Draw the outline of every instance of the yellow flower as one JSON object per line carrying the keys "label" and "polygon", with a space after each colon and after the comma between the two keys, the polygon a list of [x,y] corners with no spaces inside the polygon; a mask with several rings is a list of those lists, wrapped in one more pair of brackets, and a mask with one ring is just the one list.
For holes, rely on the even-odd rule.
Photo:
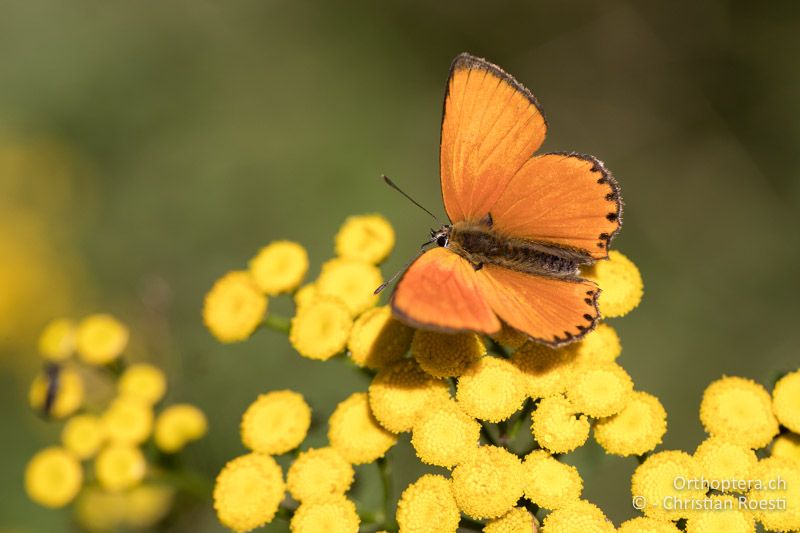
{"label": "yellow flower", "polygon": [[112,401],[102,416],[102,420],[105,431],[110,441],[117,443],[137,444],[145,441],[152,431],[153,421],[153,414],[152,407],[137,397],[121,396]]}
{"label": "yellow flower", "polygon": [[293,297],[296,309],[299,309],[309,303],[310,303],[318,297],[318,292],[314,283],[309,283],[302,286],[295,292]]}
{"label": "yellow flower", "polygon": [[784,434],[777,437],[772,444],[771,452],[771,456],[778,457],[794,461],[800,464],[800,436],[796,434]]}
{"label": "yellow flower", "polygon": [[649,456],[635,471],[632,477],[632,495],[643,504],[643,511],[646,516],[662,520],[675,520],[689,517],[692,512],[693,501],[705,499],[706,489],[698,484],[701,477],[701,467],[693,457],[681,451],[662,451]]}
{"label": "yellow flower", "polygon": [[129,528],[139,530],[150,528],[154,526],[163,519],[170,512],[175,492],[170,486],[151,484],[143,484],[133,488],[124,495],[125,512],[124,521]]}
{"label": "yellow flower", "polygon": [[616,530],[613,525],[598,507],[585,500],[578,500],[548,514],[543,521],[542,533],[614,533]]}
{"label": "yellow flower", "polygon": [[447,400],[443,402],[436,402],[433,407],[422,411],[419,418],[413,426],[411,442],[420,460],[425,463],[451,468],[467,459],[471,454],[477,450],[480,436],[480,424],[475,420],[464,413],[453,400]]}
{"label": "yellow flower", "polygon": [[243,341],[249,338],[262,321],[268,308],[268,298],[259,291],[248,272],[244,271],[231,271],[216,281],[205,297],[203,311],[203,319],[206,326],[213,335],[221,342],[227,343]]}
{"label": "yellow flower", "polygon": [[403,359],[383,368],[375,377],[369,387],[369,400],[372,413],[382,426],[393,433],[409,431],[422,412],[430,405],[437,405],[450,399],[450,388],[446,382],[432,377],[423,371],[414,359]]}
{"label": "yellow flower", "polygon": [[109,492],[95,485],[85,488],[80,494],[75,504],[75,515],[78,523],[87,531],[100,533],[117,530],[123,524],[128,513],[127,508],[126,494],[118,492]]}
{"label": "yellow flower", "polygon": [[378,369],[403,357],[409,350],[414,334],[414,330],[393,318],[390,306],[382,306],[368,310],[358,317],[353,326],[348,342],[348,347],[351,359],[359,366]]}
{"label": "yellow flower", "polygon": [[350,314],[345,306],[338,300],[331,298],[318,298],[299,309],[296,315],[291,322],[291,329],[289,339],[292,345],[302,356],[318,360],[326,360],[341,352],[345,346],[353,324]]}
{"label": "yellow flower", "polygon": [[394,246],[395,238],[394,230],[387,220],[380,214],[349,216],[339,230],[335,238],[335,252],[339,257],[368,263],[377,264],[383,261],[388,255]]}
{"label": "yellow flower", "polygon": [[777,383],[773,391],[773,407],[775,415],[780,423],[795,433],[800,433],[800,400],[800,369],[782,377]]}
{"label": "yellow flower", "polygon": [[679,533],[682,531],[672,522],[657,520],[653,518],[643,517],[638,517],[623,522],[617,530],[617,533]]}
{"label": "yellow flower", "polygon": [[499,518],[489,521],[483,529],[484,533],[530,533],[537,531],[536,527],[538,523],[534,517],[524,508],[518,507],[514,507],[507,513]]}
{"label": "yellow flower", "polygon": [[530,339],[527,335],[513,328],[504,322],[503,322],[500,330],[491,336],[493,340],[502,345],[515,350],[519,348],[526,343]]}
{"label": "yellow flower", "polygon": [[105,314],[95,314],[84,318],[78,326],[76,337],[76,347],[78,354],[83,361],[92,364],[101,365],[109,363],[114,360],[124,351],[128,344],[129,334],[127,327],[112,316]]}
{"label": "yellow flower", "polygon": [[344,458],[352,464],[363,464],[372,462],[383,456],[396,442],[396,436],[380,426],[373,416],[369,408],[367,393],[354,393],[345,400],[338,404],[329,421],[328,439],[332,447],[338,451]]}
{"label": "yellow flower", "polygon": [[454,468],[452,472],[452,488],[458,506],[464,513],[475,519],[496,518],[508,512],[522,495],[525,479],[524,469],[519,458],[506,450],[495,446],[481,446],[465,461]]}
{"label": "yellow flower", "polygon": [[461,515],[453,494],[451,481],[440,475],[426,474],[410,485],[404,490],[399,500],[397,507],[396,519],[402,533],[454,533],[458,527]]}
{"label": "yellow flower", "polygon": [[518,369],[506,359],[492,356],[486,356],[471,364],[458,379],[456,397],[459,406],[470,416],[492,422],[498,422],[507,419],[521,408],[526,396],[522,383],[522,378]]}
{"label": "yellow flower", "polygon": [[87,459],[93,457],[106,440],[106,434],[102,423],[98,416],[90,414],[81,414],[73,417],[68,420],[63,429],[61,435],[61,439],[64,447],[72,452],[80,459]]}
{"label": "yellow flower", "polygon": [[381,284],[383,280],[380,270],[372,264],[346,259],[332,259],[322,265],[321,272],[316,282],[316,286],[320,295],[334,297],[342,301],[354,317],[376,304],[379,296],[373,293]]}
{"label": "yellow flower", "polygon": [[[703,477],[709,481],[714,480],[721,482],[733,480],[747,480],[750,471],[758,461],[755,452],[747,446],[728,442],[718,437],[709,437],[697,447],[694,456],[699,463]],[[722,491],[736,490],[736,486]]]}
{"label": "yellow flower", "polygon": [[543,508],[551,510],[558,509],[574,501],[579,500],[583,487],[583,480],[575,467],[561,462],[542,450],[537,450],[526,456],[524,463],[525,475],[525,481],[524,490],[526,498]]}
{"label": "yellow flower", "polygon": [[251,453],[229,461],[217,477],[213,493],[214,505],[218,518],[223,525],[240,533],[246,532],[271,522],[274,517],[285,494],[285,486],[281,469],[271,456],[258,453]]}
{"label": "yellow flower", "polygon": [[426,372],[435,377],[456,377],[460,375],[473,363],[486,354],[486,349],[480,337],[473,333],[466,333],[450,334],[424,330],[416,330],[411,347],[412,354]]}
{"label": "yellow flower", "polygon": [[633,382],[627,372],[619,365],[615,363],[604,363],[590,366],[585,366],[577,370],[567,389],[567,397],[577,410],[592,417],[607,417],[619,413],[629,401],[633,392]]}
{"label": "yellow flower", "polygon": [[261,249],[258,253],[249,263],[249,269],[255,285],[264,293],[271,295],[292,291],[301,283],[308,269],[309,264],[307,252],[302,246],[297,243],[289,241],[275,241]]}
{"label": "yellow flower", "polygon": [[168,453],[174,453],[181,450],[190,442],[198,440],[206,434],[208,426],[204,413],[198,408],[189,404],[174,404],[162,411],[156,419],[154,431],[154,442],[161,451]]}
{"label": "yellow flower", "polygon": [[667,429],[666,419],[667,413],[656,397],[644,392],[635,391],[624,408],[613,416],[599,420],[595,427],[594,434],[596,441],[605,449],[607,453],[621,456],[640,455],[652,450],[660,443]]}
{"label": "yellow flower", "polygon": [[308,502],[328,499],[336,495],[344,495],[351,485],[354,478],[354,471],[352,467],[335,449],[327,447],[302,451],[292,464],[287,473],[287,483],[288,489],[294,499],[301,502]]}
{"label": "yellow flower", "polygon": [[145,363],[138,363],[130,366],[126,369],[120,378],[117,385],[120,395],[128,395],[137,397],[152,405],[158,402],[164,395],[166,391],[166,379],[163,372],[158,368],[153,365]]}
{"label": "yellow flower", "polygon": [[709,497],[706,505],[710,506],[695,513],[686,521],[686,533],[755,533],[755,519],[750,511],[742,508],[738,499],[730,495],[722,495],[714,494]]}
{"label": "yellow flower", "polygon": [[532,414],[532,434],[541,447],[553,453],[566,453],[584,444],[589,436],[590,425],[586,416],[579,415],[570,402],[562,394],[542,399]]}
{"label": "yellow flower", "polygon": [[111,491],[120,491],[134,487],[141,482],[145,475],[147,468],[147,464],[144,456],[139,448],[126,444],[113,444],[103,449],[95,459],[94,470],[97,480],[104,489]]}
{"label": "yellow flower", "polygon": [[526,394],[532,398],[543,398],[565,392],[568,384],[576,368],[577,356],[573,345],[555,349],[532,341],[525,344],[513,354],[511,359],[513,363],[521,372],[523,386]]}
{"label": "yellow flower", "polygon": [[40,353],[46,360],[55,361],[62,361],[70,357],[75,350],[77,326],[72,320],[63,318],[53,320],[46,325],[39,338],[38,348]]}
{"label": "yellow flower", "polygon": [[[753,488],[748,494],[748,505],[752,509],[757,520],[762,523],[766,530],[775,531],[793,531],[800,530],[800,465],[792,461],[775,457],[769,457],[758,462],[749,474],[749,481],[753,484]],[[783,508],[768,508],[778,502],[782,502]]]}
{"label": "yellow flower", "polygon": [[615,329],[605,323],[600,323],[594,330],[585,335],[581,341],[575,343],[575,348],[577,352],[577,358],[580,363],[592,364],[601,363],[610,363],[615,361],[620,354],[622,349],[619,337]]}
{"label": "yellow flower", "polygon": [[700,419],[706,431],[711,435],[720,437],[728,441],[754,448],[761,448],[768,445],[774,436],[778,434],[778,423],[772,411],[772,403],[768,392],[760,385],[751,380],[738,377],[724,377],[709,384],[704,393],[700,408]]}
{"label": "yellow flower", "polygon": [[620,252],[611,250],[607,261],[599,261],[592,266],[583,270],[583,276],[597,283],[602,291],[598,301],[601,313],[606,317],[619,317],[623,316],[638,306],[642,298],[643,292],[643,283],[641,275],[635,264]]}
{"label": "yellow flower", "polygon": [[78,493],[83,481],[83,473],[79,461],[71,452],[59,447],[49,447],[38,452],[28,463],[25,470],[25,489],[28,495],[32,500],[40,505],[51,508],[63,507],[72,501]]}
{"label": "yellow flower", "polygon": [[360,521],[354,503],[342,495],[338,495],[326,500],[301,503],[296,510],[290,522],[291,533],[359,533]]}
{"label": "yellow flower", "polygon": [[84,397],[84,390],[83,381],[76,371],[66,368],[61,368],[53,381],[44,373],[40,374],[33,380],[29,393],[29,403],[34,410],[43,411],[49,395],[54,395],[48,415],[57,419],[68,417],[81,407]]}
{"label": "yellow flower", "polygon": [[285,453],[299,446],[306,437],[311,421],[311,410],[301,394],[288,390],[282,390],[260,395],[257,400],[250,405],[243,415],[241,425],[241,433],[242,441],[246,447],[256,452],[277,455]]}

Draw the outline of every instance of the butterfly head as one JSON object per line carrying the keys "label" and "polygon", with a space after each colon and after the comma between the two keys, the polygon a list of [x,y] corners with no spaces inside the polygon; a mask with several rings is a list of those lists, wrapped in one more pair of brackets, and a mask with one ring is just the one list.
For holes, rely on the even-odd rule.
{"label": "butterfly head", "polygon": [[447,247],[449,243],[452,226],[450,225],[444,225],[437,231],[430,229],[430,243],[434,243],[440,247]]}

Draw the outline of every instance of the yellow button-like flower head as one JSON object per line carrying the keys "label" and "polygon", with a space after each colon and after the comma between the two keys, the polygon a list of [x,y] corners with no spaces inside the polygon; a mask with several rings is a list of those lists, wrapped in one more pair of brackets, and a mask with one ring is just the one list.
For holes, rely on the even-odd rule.
{"label": "yellow button-like flower head", "polygon": [[293,498],[301,502],[309,502],[329,499],[336,495],[344,495],[351,485],[354,478],[354,469],[335,449],[327,447],[302,451],[289,469],[287,475],[287,487]]}
{"label": "yellow button-like flower head", "polygon": [[166,408],[156,419],[154,433],[154,442],[159,449],[166,453],[174,453],[180,451],[190,442],[198,440],[206,434],[208,429],[207,419],[201,409],[189,404],[175,404]]}
{"label": "yellow button-like flower head", "polygon": [[675,523],[647,517],[637,517],[623,522],[617,530],[617,533],[680,533],[681,531]]}
{"label": "yellow button-like flower head", "polygon": [[775,415],[780,423],[795,433],[800,433],[800,370],[788,374],[781,378],[777,383],[773,391],[773,406]]}
{"label": "yellow button-like flower head", "polygon": [[345,305],[335,298],[318,298],[300,308],[291,323],[291,329],[289,339],[293,347],[304,357],[319,360],[326,360],[341,352],[345,346],[353,324],[350,314]]}
{"label": "yellow button-like flower head", "polygon": [[387,220],[381,215],[374,214],[348,217],[338,232],[335,238],[335,251],[339,257],[373,264],[377,264],[383,261],[391,251],[395,242],[394,230]]}
{"label": "yellow button-like flower head", "polygon": [[503,448],[492,446],[482,446],[475,451],[470,458],[458,465],[452,472],[453,493],[460,510],[475,519],[496,518],[506,513],[512,508],[523,493],[525,474],[520,459]]}
{"label": "yellow button-like flower head", "polygon": [[48,376],[48,372],[40,374],[33,380],[29,393],[29,403],[33,409],[40,412],[44,409],[49,397],[53,399],[47,416],[58,419],[68,417],[82,406],[84,398],[84,387],[82,377],[75,371],[68,368],[62,368],[53,376]]}
{"label": "yellow button-like flower head", "polygon": [[383,456],[396,442],[396,436],[382,427],[375,419],[370,410],[367,393],[354,393],[345,400],[338,404],[330,418],[328,436],[331,446],[335,449],[348,461],[352,464],[363,464],[372,462]]}
{"label": "yellow button-like flower head", "polygon": [[75,503],[75,517],[78,523],[85,529],[90,532],[98,533],[112,531],[119,529],[123,526],[128,514],[126,492],[109,492],[96,485],[88,485],[81,492]]}
{"label": "yellow button-like flower head", "polygon": [[380,270],[375,266],[368,263],[346,259],[332,259],[323,264],[320,274],[315,284],[319,295],[334,297],[342,301],[348,309],[353,317],[358,315],[377,303],[379,296],[373,293],[381,284],[383,280]]}
{"label": "yellow button-like flower head", "polygon": [[77,327],[75,323],[69,319],[61,318],[53,320],[46,325],[39,338],[38,346],[40,354],[47,360],[54,361],[63,361],[70,357],[75,350]]}
{"label": "yellow button-like flower head", "polygon": [[249,263],[249,269],[255,284],[260,290],[269,295],[274,295],[294,290],[302,281],[308,269],[309,264],[307,252],[302,246],[297,243],[289,241],[275,241],[261,249],[258,253]]}
{"label": "yellow button-like flower head", "polygon": [[76,335],[76,348],[81,359],[87,363],[101,365],[109,363],[117,358],[126,349],[129,338],[129,332],[126,326],[112,316],[105,314],[95,314],[85,318],[80,322]]}
{"label": "yellow button-like flower head", "polygon": [[[774,457],[769,457],[758,462],[756,466],[750,471],[748,480],[754,485],[748,495],[748,505],[753,511],[756,518],[768,531],[779,531],[784,532],[800,530],[800,465],[790,460]],[[776,509],[777,504],[782,507]]]}
{"label": "yellow button-like flower head", "polygon": [[526,394],[532,398],[543,398],[565,392],[568,384],[576,370],[577,356],[574,345],[570,345],[557,349],[532,341],[525,344],[512,355],[512,362],[521,372],[523,386]]}
{"label": "yellow button-like flower head", "polygon": [[206,326],[209,330],[219,341],[227,343],[243,341],[249,338],[263,319],[268,307],[268,299],[258,289],[249,273],[245,271],[232,271],[217,280],[205,297],[203,311],[203,319]]}
{"label": "yellow button-like flower head", "polygon": [[[732,480],[747,480],[750,471],[757,462],[757,457],[753,450],[744,445],[729,442],[719,437],[709,437],[697,447],[694,456],[700,466],[703,477],[709,481],[728,482]],[[735,491],[740,490],[735,486],[717,488],[726,492],[731,490]]]}
{"label": "yellow button-like flower head", "polygon": [[426,474],[410,485],[404,490],[398,503],[396,517],[402,533],[452,533],[458,528],[460,517],[460,512],[453,495],[451,481],[440,475]]}
{"label": "yellow button-like flower head", "polygon": [[518,507],[514,507],[506,514],[496,519],[489,521],[483,529],[484,533],[530,533],[537,531],[536,527],[538,523],[534,517],[524,508]]}
{"label": "yellow button-like flower head", "polygon": [[435,377],[443,378],[460,376],[470,365],[486,354],[486,349],[480,337],[473,333],[466,333],[450,334],[424,330],[417,330],[414,335],[411,348],[412,354],[426,372]]}
{"label": "yellow button-like flower head", "polygon": [[353,502],[341,495],[337,495],[325,500],[308,502],[303,502],[296,510],[290,522],[291,533],[358,533],[360,525],[360,520]]}
{"label": "yellow button-like flower head", "polygon": [[298,310],[307,304],[315,300],[318,296],[318,292],[315,283],[308,283],[299,288],[293,295],[295,306]]}
{"label": "yellow button-like flower head", "polygon": [[705,498],[706,488],[701,486],[701,467],[693,457],[681,451],[662,451],[650,456],[637,468],[632,477],[632,495],[643,504],[643,511],[646,516],[662,520],[675,520],[689,517],[693,511],[693,502]]}
{"label": "yellow button-like flower head", "polygon": [[599,420],[595,428],[594,436],[596,440],[608,453],[621,456],[640,455],[652,450],[660,443],[667,429],[666,417],[667,413],[657,398],[647,393],[635,391],[623,409],[613,416]]}
{"label": "yellow button-like flower head", "polygon": [[282,390],[260,395],[256,401],[252,403],[244,413],[241,424],[241,431],[242,441],[246,447],[256,452],[274,455],[283,454],[299,446],[306,437],[311,421],[311,410],[301,394],[288,390]]}
{"label": "yellow button-like flower head", "polygon": [[151,528],[164,519],[172,507],[175,491],[172,487],[158,484],[140,484],[129,491],[124,495],[125,511],[124,522],[130,528],[136,530]]}
{"label": "yellow button-like flower head", "polygon": [[770,396],[763,386],[748,379],[737,377],[724,377],[708,385],[704,393],[700,408],[700,419],[706,431],[711,435],[720,437],[728,441],[754,448],[761,448],[768,445],[778,432],[778,422],[772,412],[772,404]]}
{"label": "yellow button-like flower head", "polygon": [[414,334],[414,330],[393,318],[390,306],[381,306],[369,310],[363,313],[355,322],[348,341],[348,347],[351,358],[358,366],[378,369],[403,357],[409,350]]}
{"label": "yellow button-like flower head", "polygon": [[532,433],[537,442],[545,449],[553,453],[567,453],[584,444],[588,438],[590,427],[588,419],[584,415],[579,415],[574,407],[562,394],[545,398],[540,401],[536,409],[532,414]]}
{"label": "yellow button-like flower head", "polygon": [[567,397],[577,410],[592,417],[606,417],[616,414],[622,410],[630,399],[633,391],[633,382],[629,375],[622,367],[615,363],[606,363],[597,365],[585,366],[576,372],[567,390]]}
{"label": "yellow button-like flower head", "polygon": [[771,449],[771,456],[790,460],[800,464],[800,435],[787,433],[779,436],[773,442]]}
{"label": "yellow button-like flower head", "polygon": [[548,514],[543,521],[542,533],[614,533],[616,530],[611,522],[598,507],[585,500],[578,500]]}
{"label": "yellow button-like flower head", "polygon": [[83,472],[77,457],[67,450],[57,447],[52,447],[41,450],[28,462],[25,471],[25,489],[29,497],[35,502],[45,507],[54,508],[62,507],[70,503],[77,495],[83,482]]}
{"label": "yellow button-like flower head", "polygon": [[477,450],[480,436],[480,424],[461,410],[455,402],[451,400],[435,403],[432,408],[423,410],[413,427],[411,442],[420,460],[425,463],[450,468],[466,460]]}
{"label": "yellow button-like flower head", "polygon": [[285,486],[281,469],[271,456],[258,453],[251,453],[229,461],[217,477],[213,493],[214,507],[221,523],[232,530],[243,533],[264,525],[272,521],[285,494]]}
{"label": "yellow button-like flower head", "polygon": [[121,396],[112,401],[102,416],[102,420],[106,434],[110,441],[117,443],[137,444],[145,441],[151,433],[153,425],[153,415],[152,406],[135,396]]}
{"label": "yellow button-like flower head", "polygon": [[525,480],[524,492],[527,498],[541,507],[546,509],[553,510],[561,508],[572,502],[579,500],[583,487],[583,480],[575,467],[561,462],[542,450],[537,450],[527,455],[524,462]]}
{"label": "yellow button-like flower head", "polygon": [[697,511],[686,522],[686,533],[753,533],[755,529],[755,520],[753,514],[747,509],[741,505],[740,500],[730,495],[712,494],[707,501],[707,506]]}
{"label": "yellow button-like flower head", "polygon": [[72,452],[80,459],[87,459],[94,456],[106,440],[106,435],[104,426],[99,417],[91,414],[80,414],[69,419],[62,430],[61,439],[64,447]]}
{"label": "yellow button-like flower head", "polygon": [[124,372],[117,383],[119,395],[135,396],[152,405],[158,402],[164,395],[166,391],[166,378],[163,372],[157,367],[153,365],[145,363],[139,363],[129,366]]}
{"label": "yellow button-like flower head", "polygon": [[583,339],[575,344],[578,361],[585,364],[593,364],[614,362],[620,354],[622,349],[620,340],[616,330],[612,327],[605,323],[599,323],[596,328],[584,336]]}
{"label": "yellow button-like flower head", "polygon": [[373,380],[369,388],[369,400],[372,413],[382,426],[393,433],[410,431],[422,412],[429,407],[450,400],[450,387],[445,381],[434,378],[423,371],[414,359],[403,359],[383,368]]}
{"label": "yellow button-like flower head", "polygon": [[589,268],[583,270],[584,277],[596,282],[602,291],[599,297],[599,305],[602,315],[606,317],[619,317],[623,316],[635,308],[640,303],[643,293],[643,283],[641,275],[635,264],[620,252],[613,250],[609,252],[609,260],[599,261]]}
{"label": "yellow button-like flower head", "polygon": [[511,327],[507,323],[503,322],[500,330],[496,334],[491,335],[492,339],[502,345],[515,350],[524,345],[530,339],[527,335]]}
{"label": "yellow button-like flower head", "polygon": [[147,465],[145,458],[140,449],[128,444],[113,444],[103,449],[95,459],[94,468],[95,476],[102,487],[110,491],[120,491],[132,488],[141,482],[146,473]]}
{"label": "yellow button-like flower head", "polygon": [[475,418],[495,422],[504,421],[521,408],[522,404],[526,397],[519,369],[506,359],[492,356],[485,356],[468,367],[458,380],[456,398],[460,406],[466,413]]}

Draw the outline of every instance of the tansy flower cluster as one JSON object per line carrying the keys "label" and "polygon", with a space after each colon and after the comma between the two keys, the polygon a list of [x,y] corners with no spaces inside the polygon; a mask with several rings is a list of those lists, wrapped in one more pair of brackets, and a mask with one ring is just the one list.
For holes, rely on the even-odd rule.
{"label": "tansy flower cluster", "polygon": [[39,351],[45,361],[44,371],[33,380],[29,395],[31,407],[46,418],[63,422],[59,443],[41,450],[30,459],[25,470],[25,490],[32,500],[45,507],[58,508],[73,504],[77,522],[90,531],[148,528],[162,520],[169,512],[177,492],[178,475],[165,459],[206,434],[207,424],[204,414],[197,407],[187,404],[160,405],[167,390],[166,376],[158,367],[147,363],[126,364],[122,357],[128,345],[129,331],[124,324],[108,314],[95,314],[76,323],[69,319],[57,319],[49,323],[40,336]]}

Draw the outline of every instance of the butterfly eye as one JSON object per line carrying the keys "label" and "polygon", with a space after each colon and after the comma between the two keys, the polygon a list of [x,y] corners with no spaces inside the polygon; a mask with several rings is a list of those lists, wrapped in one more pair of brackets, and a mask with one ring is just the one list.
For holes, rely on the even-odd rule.
{"label": "butterfly eye", "polygon": [[438,246],[443,247],[444,247],[448,244],[448,240],[446,236],[445,235],[441,235],[437,237],[436,241]]}

